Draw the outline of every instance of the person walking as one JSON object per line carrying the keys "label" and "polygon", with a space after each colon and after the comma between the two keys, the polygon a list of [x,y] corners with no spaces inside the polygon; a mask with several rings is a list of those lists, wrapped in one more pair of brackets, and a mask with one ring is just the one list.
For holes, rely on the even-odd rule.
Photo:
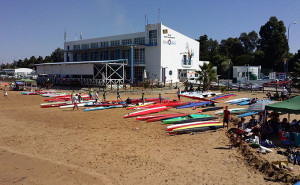
{"label": "person walking", "polygon": [[159,100],[161,104],[162,102],[162,96],[163,95],[159,94]]}
{"label": "person walking", "polygon": [[117,100],[121,99],[119,100],[123,101],[120,96],[120,92],[118,90],[117,93]]}
{"label": "person walking", "polygon": [[89,97],[91,101],[93,96],[92,93],[92,89],[90,87],[89,92]]}
{"label": "person walking", "polygon": [[4,97],[5,99],[9,99],[8,94],[6,90],[4,90]]}
{"label": "person walking", "polygon": [[226,106],[224,111],[223,112],[224,115],[223,120],[223,128],[225,128],[225,122],[227,125],[227,131],[229,126],[230,114],[231,114],[229,110],[228,111],[228,106]]}
{"label": "person walking", "polygon": [[98,101],[98,91],[95,91],[95,103],[99,102]]}
{"label": "person walking", "polygon": [[144,96],[144,91],[142,94],[142,103],[144,106],[145,101]]}
{"label": "person walking", "polygon": [[104,90],[103,96],[103,100],[105,103],[106,99],[106,92]]}
{"label": "person walking", "polygon": [[177,92],[178,100],[180,100],[181,91],[179,87]]}
{"label": "person walking", "polygon": [[79,103],[81,103],[82,99],[81,93],[79,93],[78,98]]}
{"label": "person walking", "polygon": [[75,94],[77,95],[73,96],[72,103],[74,104],[73,111],[74,111],[76,107],[78,111],[79,110],[78,105],[78,94]]}

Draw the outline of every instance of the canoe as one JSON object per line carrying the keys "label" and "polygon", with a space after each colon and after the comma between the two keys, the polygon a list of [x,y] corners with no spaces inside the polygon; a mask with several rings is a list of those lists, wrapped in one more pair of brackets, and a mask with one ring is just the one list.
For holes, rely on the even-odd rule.
{"label": "canoe", "polygon": [[238,115],[239,118],[244,117],[245,117],[253,115],[258,114],[258,112],[249,112],[242,114]]}
{"label": "canoe", "polygon": [[246,100],[250,98],[236,98],[238,99],[234,99],[223,102],[226,103],[230,103],[235,101]]}
{"label": "canoe", "polygon": [[204,112],[212,111],[222,109],[225,107],[211,107],[213,108],[209,108],[198,110],[199,113]]}
{"label": "canoe", "polygon": [[151,122],[163,120],[171,118],[175,118],[183,116],[186,116],[190,114],[180,113],[182,114],[169,115],[158,117],[149,119],[145,122]]}
{"label": "canoe", "polygon": [[241,103],[239,102],[243,102],[251,99],[252,98],[247,98],[249,99],[246,99],[234,101],[230,103],[231,105]]}
{"label": "canoe", "polygon": [[166,116],[169,115],[177,115],[177,113],[175,114],[162,114],[152,115],[142,116],[136,117],[136,120],[145,120],[153,118]]}
{"label": "canoe", "polygon": [[214,126],[214,125],[211,124],[222,124],[218,121],[203,121],[201,122],[193,122],[184,124],[174,125],[168,126],[166,131],[172,131],[176,129],[183,128],[185,129],[188,128],[200,127],[204,125]]}
{"label": "canoe", "polygon": [[193,118],[185,120],[178,121],[171,123],[174,124],[182,124],[194,122],[199,121],[207,121],[219,119],[218,117],[205,117],[201,118]]}
{"label": "canoe", "polygon": [[146,115],[152,113],[154,113],[166,110],[172,107],[168,107],[162,106],[164,107],[158,107],[150,109],[143,110],[131,113],[128,114],[124,116],[124,118],[135,117],[135,116]]}
{"label": "canoe", "polygon": [[215,130],[224,127],[221,125],[219,126],[209,126],[199,127],[187,129],[185,129],[174,131],[169,132],[170,135],[176,135],[189,133],[196,132],[203,132],[211,130]]}
{"label": "canoe", "polygon": [[204,102],[198,102],[196,103],[192,102],[189,104],[177,107],[176,108],[176,109],[180,109],[194,107],[201,106],[211,103],[210,101],[206,101]]}
{"label": "canoe", "polygon": [[237,96],[234,94],[226,94],[228,95],[223,95],[217,96],[213,98],[210,99],[213,100],[228,98],[233,96]]}
{"label": "canoe", "polygon": [[192,119],[199,118],[204,118],[210,117],[212,116],[208,115],[194,114],[190,114],[192,115],[178,117],[164,120],[163,121],[164,124],[171,124],[175,122],[180,121]]}

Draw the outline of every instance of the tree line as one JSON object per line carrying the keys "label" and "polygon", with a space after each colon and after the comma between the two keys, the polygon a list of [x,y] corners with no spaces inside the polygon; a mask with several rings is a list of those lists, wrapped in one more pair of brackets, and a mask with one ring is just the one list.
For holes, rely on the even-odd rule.
{"label": "tree line", "polygon": [[201,36],[196,40],[200,42],[200,61],[210,61],[211,64],[218,67],[218,74],[220,74],[222,78],[228,78],[228,68],[233,66],[241,66],[248,65],[252,66],[259,65],[262,67],[262,73],[268,74],[270,71],[283,72],[284,68],[284,58],[287,58],[288,62],[287,68],[289,72],[294,70],[297,65],[296,63],[300,61],[300,49],[297,53],[293,54],[289,52],[288,40],[286,34],[286,28],[283,21],[278,21],[277,17],[271,17],[268,22],[261,26],[259,34],[254,31],[248,33],[244,32],[237,38],[230,37],[227,39],[223,39],[220,43],[216,40],[210,38],[206,35]]}
{"label": "tree line", "polygon": [[37,56],[39,57],[32,56],[28,59],[29,58],[22,59],[24,60],[19,59],[18,61],[14,60],[13,63],[11,63],[1,64],[1,69],[6,69],[25,68],[34,68],[35,63],[36,64],[45,63],[59,62],[63,62],[64,60],[64,52],[61,48],[57,48],[52,52],[50,56],[47,56],[43,58],[42,56]]}

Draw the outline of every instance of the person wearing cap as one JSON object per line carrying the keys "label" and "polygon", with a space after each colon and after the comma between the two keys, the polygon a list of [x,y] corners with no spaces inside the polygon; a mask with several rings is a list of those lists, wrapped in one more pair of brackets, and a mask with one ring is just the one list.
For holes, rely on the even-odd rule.
{"label": "person wearing cap", "polygon": [[233,143],[233,146],[235,146],[237,142],[238,138],[240,141],[240,149],[242,149],[242,136],[245,135],[246,131],[245,130],[245,125],[244,121],[245,123],[245,118],[242,117],[240,122],[238,124],[236,135],[237,133],[237,135]]}
{"label": "person wearing cap", "polygon": [[228,111],[228,106],[226,106],[224,111],[223,112],[224,115],[223,120],[223,128],[225,128],[225,122],[227,124],[227,128],[228,130],[230,117],[231,114],[229,110]]}
{"label": "person wearing cap", "polygon": [[74,104],[73,111],[74,111],[76,107],[78,111],[79,110],[78,105],[78,95],[77,93],[74,97],[73,95],[72,102]]}

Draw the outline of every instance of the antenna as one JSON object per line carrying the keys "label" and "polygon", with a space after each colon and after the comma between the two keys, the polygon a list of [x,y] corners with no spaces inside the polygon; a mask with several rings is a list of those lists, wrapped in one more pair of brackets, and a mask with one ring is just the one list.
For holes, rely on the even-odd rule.
{"label": "antenna", "polygon": [[81,41],[83,37],[83,33],[80,33],[80,39]]}
{"label": "antenna", "polygon": [[146,23],[147,17],[145,13],[145,26],[147,25],[147,21]]}
{"label": "antenna", "polygon": [[64,30],[64,40],[66,43],[67,35],[67,34]]}
{"label": "antenna", "polygon": [[158,9],[158,23],[160,23],[160,9]]}

